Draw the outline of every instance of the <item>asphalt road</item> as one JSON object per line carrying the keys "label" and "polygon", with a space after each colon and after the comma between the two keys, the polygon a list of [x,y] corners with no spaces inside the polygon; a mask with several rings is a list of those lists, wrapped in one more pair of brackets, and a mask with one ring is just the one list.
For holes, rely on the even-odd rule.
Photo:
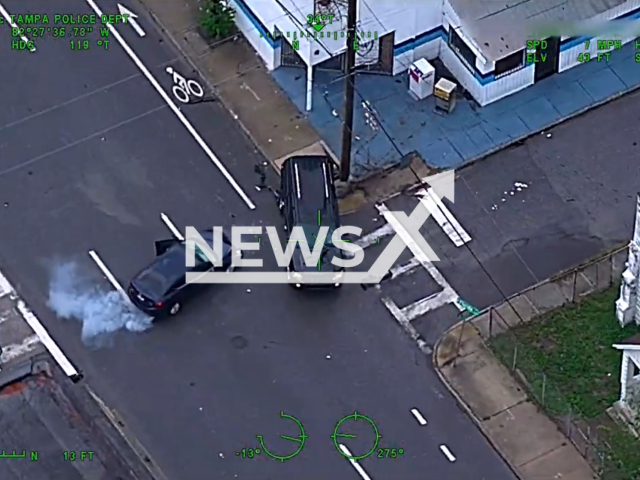
{"label": "asphalt road", "polygon": [[[524,144],[501,151],[483,161],[457,172],[455,203],[444,200],[445,205],[473,240],[458,248],[432,217],[420,230],[441,261],[433,263],[463,299],[481,309],[501,301],[504,295],[509,296],[546,279],[562,270],[576,266],[609,248],[628,242],[632,236],[637,193],[640,189],[640,171],[638,160],[640,139],[636,126],[640,113],[640,93],[635,92],[530,139]],[[439,290],[426,272],[418,270],[416,274],[403,276],[382,286],[379,293],[391,297],[401,308]],[[457,310],[450,305],[414,319],[413,323],[429,345],[433,345],[445,330],[456,321]],[[390,210],[403,210],[409,215],[419,203],[414,196],[399,196],[386,203]],[[351,221],[369,225],[367,231],[376,230],[381,222],[373,222],[377,211],[361,212]],[[373,257],[390,241],[388,237],[369,250]]]}
{"label": "asphalt road", "polygon": [[[164,211],[178,227],[229,224],[279,224],[272,195],[255,191],[253,165],[262,160],[228,113],[214,102],[185,106],[182,111],[257,207],[252,211],[151,84],[112,36],[107,51],[94,45],[87,51],[71,51],[69,39],[39,38],[36,53],[10,51],[10,31],[0,26],[0,55],[3,59],[3,108],[0,114],[0,267],[99,395],[121,414],[170,479],[246,478],[251,479],[357,479],[359,474],[336,450],[330,437],[338,420],[356,411],[373,419],[382,437],[379,448],[404,448],[400,459],[367,458],[359,463],[374,480],[437,478],[444,480],[514,479],[502,462],[440,384],[425,359],[391,320],[373,292],[347,285],[341,292],[299,293],[286,286],[214,286],[173,321],[160,323],[145,333],[121,333],[107,348],[90,349],[81,341],[79,322],[58,319],[47,305],[52,267],[75,260],[89,285],[111,288],[87,253],[94,249],[122,285],[153,256],[153,241],[172,235],[159,216]],[[165,67],[169,66],[191,78],[187,68],[145,18],[139,19],[148,36],[140,39],[129,26],[116,26],[166,93],[172,84]],[[293,425],[280,418],[281,411],[300,419],[309,439],[299,456],[283,463],[262,455],[250,460],[237,457],[236,451],[259,446],[255,435],[262,435],[269,450],[284,456],[296,450],[278,435],[299,436]],[[88,4],[81,0],[39,1],[1,1],[8,13],[92,13]],[[373,431],[364,429],[358,438],[344,441],[354,456],[366,453],[373,445]],[[409,411],[417,407],[429,423],[422,427]],[[106,13],[115,13],[115,2],[99,3]],[[451,462],[440,450],[446,445],[457,460]],[[96,30],[87,38],[95,43],[99,38]]]}

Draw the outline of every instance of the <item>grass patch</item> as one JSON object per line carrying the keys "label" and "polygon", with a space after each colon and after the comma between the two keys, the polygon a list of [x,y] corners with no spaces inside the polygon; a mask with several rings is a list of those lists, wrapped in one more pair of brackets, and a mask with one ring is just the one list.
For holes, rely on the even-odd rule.
{"label": "grass patch", "polygon": [[[618,287],[611,287],[605,291],[591,295],[578,304],[571,304],[544,315],[540,318],[492,338],[490,346],[509,368],[517,368],[525,377],[533,394],[550,415],[558,419],[570,413],[594,424],[598,423],[596,419],[619,398],[619,379],[622,354],[611,346],[628,338],[640,330],[634,324],[622,329],[615,316],[615,301],[618,295]],[[611,472],[609,478],[640,479],[640,443],[624,429],[615,426],[601,429],[600,437],[605,439],[612,446],[611,464],[622,465],[621,478]]]}

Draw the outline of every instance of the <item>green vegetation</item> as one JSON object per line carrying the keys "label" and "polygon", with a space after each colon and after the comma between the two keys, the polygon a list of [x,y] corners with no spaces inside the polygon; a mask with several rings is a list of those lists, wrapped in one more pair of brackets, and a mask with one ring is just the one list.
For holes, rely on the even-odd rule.
{"label": "green vegetation", "polygon": [[490,346],[509,368],[515,367],[524,375],[531,393],[551,416],[560,421],[579,418],[598,431],[598,437],[612,447],[610,451],[603,446],[597,450],[604,455],[603,466],[603,480],[614,479],[627,480],[640,479],[640,442],[625,429],[608,420],[605,412],[619,397],[619,378],[622,353],[612,348],[613,344],[624,340],[638,332],[637,326],[620,327],[615,315],[615,302],[619,289],[615,286],[603,292],[589,296],[580,303],[567,305],[531,322],[494,337]]}
{"label": "green vegetation", "polygon": [[201,7],[201,11],[198,19],[200,26],[205,33],[213,39],[217,39],[229,36],[235,28],[235,10],[231,7],[223,0],[204,0]]}

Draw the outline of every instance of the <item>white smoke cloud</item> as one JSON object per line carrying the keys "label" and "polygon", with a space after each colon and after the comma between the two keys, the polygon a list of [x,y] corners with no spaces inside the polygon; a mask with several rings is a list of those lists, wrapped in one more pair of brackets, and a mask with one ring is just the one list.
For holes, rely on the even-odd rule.
{"label": "white smoke cloud", "polygon": [[82,340],[87,346],[97,347],[108,346],[113,339],[113,334],[121,330],[140,332],[147,330],[152,326],[152,319],[132,306],[115,290],[106,291],[100,288],[98,279],[82,271],[78,263],[74,261],[58,262],[51,264],[51,275],[47,305],[61,318],[79,320],[82,324]]}

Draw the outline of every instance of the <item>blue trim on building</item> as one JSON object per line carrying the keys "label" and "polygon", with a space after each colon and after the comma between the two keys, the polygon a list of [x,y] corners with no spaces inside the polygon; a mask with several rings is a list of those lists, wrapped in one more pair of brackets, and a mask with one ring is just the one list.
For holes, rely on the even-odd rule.
{"label": "blue trim on building", "polygon": [[269,32],[265,26],[262,23],[255,15],[249,6],[245,2],[244,0],[234,0],[235,3],[242,12],[263,36],[269,45],[274,49],[279,47],[281,39],[273,39],[273,32]]}
{"label": "blue trim on building", "polygon": [[[395,45],[393,55],[396,57],[432,41],[439,39],[448,40],[448,32],[442,25],[417,36]],[[270,46],[275,49],[280,46],[281,39],[274,39],[272,35],[256,16],[244,0],[233,0],[242,12],[263,36]],[[580,37],[574,37],[563,40],[560,45],[560,51],[564,52],[595,37],[583,36]],[[495,76],[492,72],[485,74],[481,73],[474,65],[473,72],[474,78],[483,86],[495,81]],[[631,20],[635,20],[640,19],[640,7],[616,18],[612,21]],[[527,62],[524,67],[529,67],[533,63]]]}
{"label": "blue trim on building", "polygon": [[398,56],[436,39],[440,38],[446,40],[448,36],[447,30],[442,25],[398,44],[394,46],[394,56]]}

